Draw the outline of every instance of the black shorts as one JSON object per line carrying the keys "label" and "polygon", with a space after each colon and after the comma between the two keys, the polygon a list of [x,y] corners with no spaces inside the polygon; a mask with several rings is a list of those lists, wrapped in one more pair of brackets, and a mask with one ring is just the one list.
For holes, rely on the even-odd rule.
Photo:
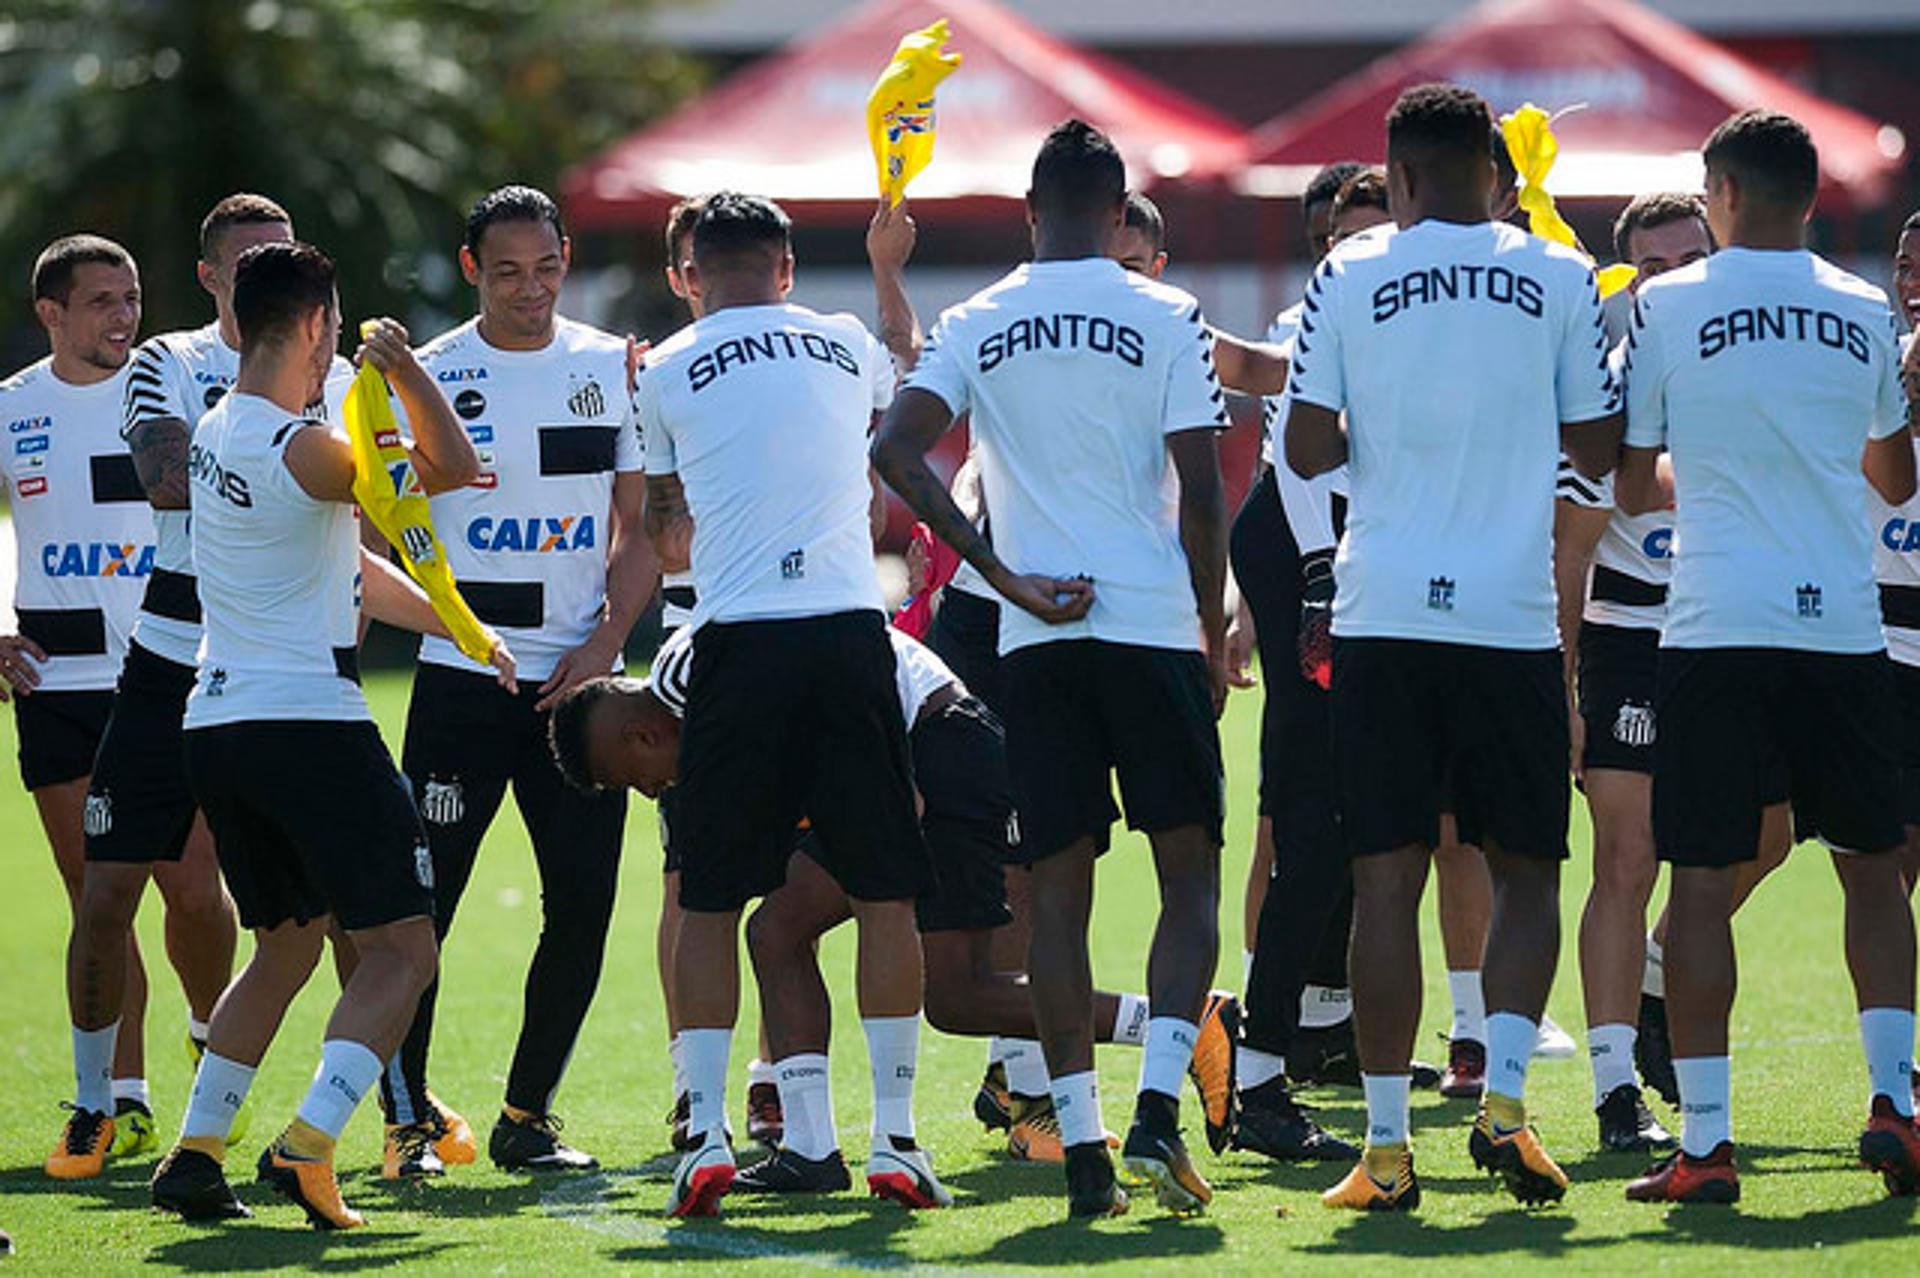
{"label": "black shorts", "polygon": [[195,795],[213,833],[220,866],[245,928],[270,929],[290,920],[301,924],[330,913],[349,932],[416,917],[433,917],[432,860],[410,787],[397,769],[375,725],[369,721],[250,721],[184,732],[187,769]]}
{"label": "black shorts", "polygon": [[1436,845],[1440,813],[1454,813],[1461,842],[1539,859],[1564,859],[1568,854],[1569,738],[1561,654],[1557,649],[1517,650],[1389,638],[1335,638],[1331,695],[1332,732],[1346,845],[1352,855],[1378,854],[1413,844]]}
{"label": "black shorts", "polygon": [[[1282,792],[1295,774],[1296,738],[1303,712],[1311,725],[1311,697],[1323,700],[1326,694],[1300,676],[1297,650],[1300,619],[1300,558],[1272,470],[1266,468],[1250,488],[1230,530],[1229,553],[1235,579],[1253,618],[1263,677],[1260,747],[1259,815],[1276,817],[1288,802]],[[1318,716],[1323,725],[1325,714],[1322,706]]]}
{"label": "black shorts", "polygon": [[12,697],[16,720],[19,771],[27,791],[76,780],[90,775],[113,705],[114,693],[106,690],[73,690],[65,691],[41,691]]}
{"label": "black shorts", "polygon": [[1756,856],[1762,807],[1777,799],[1777,778],[1784,774],[1798,839],[1818,838],[1837,850],[1878,854],[1902,845],[1900,762],[1893,745],[1902,729],[1896,706],[1899,693],[1891,663],[1884,653],[1856,655],[1759,648],[1694,649],[1663,648],[1659,664],[1653,817],[1659,857],[1678,866],[1716,868],[1752,861]]}
{"label": "black shorts", "polygon": [[688,911],[730,912],[783,884],[795,827],[806,816],[820,837],[820,862],[854,899],[882,901],[914,899],[931,885],[931,865],[915,813],[912,774],[891,648],[880,613],[862,611],[807,618],[708,624],[696,631],[682,740],[674,838],[682,843],[680,900]]}
{"label": "black shorts", "polygon": [[1003,661],[998,650],[1000,605],[994,601],[947,586],[942,592],[940,605],[926,636],[926,643],[975,695],[998,715],[1005,715],[1004,676]]}
{"label": "black shorts", "polygon": [[1898,720],[1904,728],[1893,737],[1900,767],[1901,817],[1905,825],[1920,826],[1920,732],[1914,731],[1911,725],[1920,724],[1920,667],[1892,662]]}
{"label": "black shorts", "polygon": [[1585,726],[1583,767],[1652,774],[1656,723],[1654,711],[1660,631],[1583,622],[1580,630],[1577,676],[1579,710]]}
{"label": "black shorts", "polygon": [[921,932],[989,930],[1012,921],[1005,890],[1005,867],[1017,851],[1019,839],[1006,760],[1005,733],[1000,722],[981,700],[968,696],[922,716],[909,736],[916,783],[922,801],[921,828],[933,860],[937,883],[915,901]]}
{"label": "black shorts", "polygon": [[1114,643],[1093,638],[1037,643],[1007,655],[1007,755],[1022,835],[1019,859],[1028,864],[1062,852],[1082,838],[1092,838],[1097,854],[1109,849],[1111,825],[1118,815],[1112,793],[1116,773],[1129,828],[1151,834],[1198,825],[1217,848],[1221,842],[1224,801],[1221,755],[1203,658],[1198,652]]}
{"label": "black shorts", "polygon": [[85,856],[88,861],[137,864],[181,859],[197,808],[187,776],[182,727],[185,705],[195,679],[195,668],[170,661],[133,642],[129,649],[87,794]]}

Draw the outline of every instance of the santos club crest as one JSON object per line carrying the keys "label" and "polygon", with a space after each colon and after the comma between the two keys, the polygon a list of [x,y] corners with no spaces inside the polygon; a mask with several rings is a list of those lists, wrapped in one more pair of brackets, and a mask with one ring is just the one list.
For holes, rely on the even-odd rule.
{"label": "santos club crest", "polygon": [[589,374],[584,380],[570,376],[567,406],[576,417],[593,418],[603,415],[606,410],[606,401],[604,393],[597,380]]}

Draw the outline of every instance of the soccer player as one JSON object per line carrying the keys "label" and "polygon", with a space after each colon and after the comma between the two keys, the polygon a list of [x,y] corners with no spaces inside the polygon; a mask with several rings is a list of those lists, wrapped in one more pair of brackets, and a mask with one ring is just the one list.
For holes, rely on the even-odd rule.
{"label": "soccer player", "polygon": [[[345,930],[357,959],[327,1025],[319,1069],[294,1121],[259,1155],[259,1177],[298,1205],[317,1229],[350,1228],[365,1222],[342,1201],[333,1167],[334,1144],[359,1101],[379,1078],[436,967],[431,864],[411,795],[381,740],[358,684],[357,644],[362,596],[371,615],[416,630],[445,633],[424,597],[396,568],[361,552],[351,489],[355,464],[347,438],[305,414],[323,390],[340,329],[333,261],[307,244],[268,243],[251,248],[235,265],[232,304],[242,346],[234,387],[196,426],[188,468],[193,483],[191,553],[207,628],[203,657],[187,706],[184,735],[189,781],[214,835],[221,868],[255,944],[253,957],[217,1006],[179,1140],[151,1182],[153,1203],[192,1220],[248,1215],[228,1186],[221,1166],[232,1119],[288,1006],[313,971],[331,920]],[[360,352],[389,378],[414,427],[409,464],[429,493],[470,481],[480,470],[473,447],[396,323],[381,321]],[[493,654],[501,680],[511,682],[513,663],[503,644]]]}
{"label": "soccer player", "polygon": [[[1123,1154],[1172,1210],[1198,1210],[1212,1196],[1178,1136],[1178,1091],[1192,1055],[1216,960],[1222,777],[1215,719],[1226,692],[1224,591],[1226,523],[1216,435],[1228,422],[1212,361],[1212,336],[1191,296],[1123,270],[1107,254],[1125,211],[1125,168],[1107,137],[1077,120],[1050,133],[1035,162],[1028,204],[1036,259],[944,315],[875,440],[873,459],[883,478],[1014,607],[1001,612],[1000,646],[1006,660],[1009,759],[1026,856],[1033,864],[1033,936],[1028,972],[1064,1143],[1070,1212],[1095,1216],[1125,1210],[1104,1141],[1093,1062],[1092,988],[1086,939],[1095,858],[1107,847],[1114,817],[1111,774],[1117,769],[1130,823],[1152,842],[1163,902],[1149,966],[1151,1008],[1138,1103]],[[959,510],[924,458],[958,413],[970,411],[994,538],[990,545]]]}
{"label": "soccer player", "polygon": [[867,430],[892,393],[892,362],[864,327],[849,316],[823,316],[785,302],[793,277],[789,220],[762,198],[725,193],[710,197],[696,224],[685,279],[703,317],[651,351],[637,389],[647,451],[647,527],[665,570],[692,566],[699,590],[676,816],[684,843],[674,996],[691,1110],[692,1147],[677,1167],[667,1209],[671,1216],[714,1215],[736,1172],[723,1117],[727,1061],[738,1000],[737,942],[740,910],[784,881],[794,828],[804,815],[817,832],[824,867],[851,897],[859,929],[859,994],[875,1088],[874,1138],[865,1173],[872,1192],[915,1208],[951,1202],[914,1138],[912,1083],[917,1056],[922,968],[911,900],[929,883],[930,864],[914,813],[911,775],[871,545],[871,490],[864,453]]}
{"label": "soccer player", "polygon": [[1388,179],[1396,224],[1354,236],[1315,271],[1295,345],[1285,456],[1297,474],[1311,478],[1351,459],[1348,522],[1335,563],[1331,717],[1340,805],[1355,887],[1351,975],[1369,1126],[1362,1162],[1324,1198],[1329,1207],[1405,1211],[1419,1202],[1408,1138],[1408,1063],[1420,1014],[1418,903],[1448,798],[1463,841],[1485,850],[1496,901],[1484,975],[1488,1006],[1488,1089],[1469,1143],[1476,1164],[1497,1173],[1521,1201],[1557,1201],[1568,1182],[1527,1123],[1523,1084],[1558,953],[1558,867],[1567,854],[1566,705],[1557,643],[1550,555],[1553,476],[1561,449],[1591,476],[1608,471],[1621,433],[1592,269],[1579,254],[1487,220],[1494,172],[1489,152],[1490,112],[1479,95],[1453,85],[1425,85],[1404,92],[1388,116]]}
{"label": "soccer player", "polygon": [[[1680,1150],[1627,1187],[1629,1199],[1729,1203],[1740,1196],[1731,1135],[1727,1025],[1736,979],[1730,919],[1739,864],[1754,860],[1769,779],[1784,765],[1798,832],[1828,844],[1846,902],[1846,946],[1870,1080],[1869,1119],[1858,1153],[1896,1195],[1920,1192],[1920,1140],[1911,1109],[1915,932],[1898,854],[1903,844],[1895,684],[1875,603],[1870,531],[1862,516],[1868,482],[1892,506],[1915,494],[1912,410],[1901,390],[1895,321],[1884,293],[1808,252],[1804,241],[1818,181],[1817,150],[1803,125],[1780,113],[1752,110],[1730,117],[1706,142],[1707,214],[1720,252],[1648,283],[1638,294],[1624,359],[1630,427],[1615,499],[1630,514],[1675,504],[1676,557],[1658,663],[1653,818],[1658,855],[1673,867],[1665,971],[1683,1121]],[[1663,445],[1671,460],[1671,488],[1659,460]]]}
{"label": "soccer player", "polygon": [[[451,566],[478,618],[498,628],[519,657],[525,686],[510,693],[448,640],[424,640],[409,707],[402,766],[414,788],[434,857],[435,925],[443,941],[450,931],[479,850],[510,785],[532,844],[541,884],[542,927],[527,977],[521,1028],[487,1153],[503,1171],[591,1170],[598,1161],[564,1142],[551,1106],[597,985],[615,896],[625,795],[580,793],[565,784],[546,746],[548,712],[560,691],[619,666],[626,637],[653,590],[655,565],[640,523],[645,486],[626,384],[624,341],[555,313],[572,254],[557,207],[543,192],[507,185],[478,200],[469,215],[459,262],[479,297],[479,315],[421,347],[420,362],[449,396],[483,466],[473,483],[441,491],[431,502]],[[381,1092],[390,1129],[384,1169],[389,1178],[435,1174],[476,1154],[468,1123],[428,1093],[427,1068],[438,982],[427,991]]]}
{"label": "soccer player", "polygon": [[[0,477],[9,492],[16,546],[15,597],[17,632],[0,636],[0,698],[14,701],[22,781],[32,796],[69,899],[75,935],[83,917],[85,836],[100,814],[84,801],[98,745],[113,705],[113,690],[144,580],[153,567],[152,522],[118,436],[120,401],[141,312],[141,287],[135,263],[123,247],[95,235],[72,235],[55,241],[38,256],[32,275],[35,315],[48,334],[51,354],[0,383],[0,404],[12,441]],[[130,934],[118,936],[112,1000],[127,1025],[124,1040],[107,1027],[74,1025],[76,1092],[61,1136],[45,1163],[50,1176],[68,1179],[98,1174],[109,1151],[127,1154],[151,1147],[154,1137],[142,1065],[146,986],[137,946]],[[169,939],[197,921],[179,875],[169,879]],[[194,988],[195,967],[181,964],[181,977],[209,1010],[219,989]],[[75,982],[73,1002],[89,992]]]}

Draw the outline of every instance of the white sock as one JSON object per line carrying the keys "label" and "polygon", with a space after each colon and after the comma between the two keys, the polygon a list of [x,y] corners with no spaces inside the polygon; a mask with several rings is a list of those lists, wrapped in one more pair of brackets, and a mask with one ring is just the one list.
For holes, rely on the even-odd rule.
{"label": "white sock", "polygon": [[230,1129],[234,1116],[244,1102],[256,1070],[209,1051],[203,1054],[196,1071],[182,1127],[182,1137],[214,1137],[225,1139]]}
{"label": "white sock", "polygon": [[1887,1096],[1900,1116],[1913,1117],[1912,1073],[1916,1018],[1912,1010],[1892,1007],[1867,1008],[1859,1013],[1860,1032],[1868,1066],[1871,1087],[1869,1104],[1873,1096]]}
{"label": "white sock", "polygon": [[1036,1040],[1003,1039],[1004,1053],[1003,1064],[1006,1071],[1008,1090],[1013,1094],[1028,1098],[1044,1097],[1050,1094],[1051,1082],[1041,1045]]}
{"label": "white sock", "polygon": [[1052,1093],[1056,1116],[1060,1124],[1063,1146],[1105,1142],[1105,1128],[1101,1118],[1096,1072],[1089,1070],[1053,1080]]}
{"label": "white sock", "polygon": [[788,1057],[777,1063],[775,1069],[784,1120],[783,1144],[801,1156],[814,1160],[823,1159],[837,1150],[839,1145],[833,1113],[828,1056],[809,1052]]}
{"label": "white sock", "polygon": [[1149,1020],[1139,1079],[1140,1092],[1154,1091],[1177,1101],[1180,1096],[1198,1035],[1198,1028],[1191,1022],[1172,1016],[1155,1016]]}
{"label": "white sock", "polygon": [[1448,982],[1453,1008],[1453,1023],[1450,1037],[1454,1040],[1470,1040],[1487,1045],[1486,1020],[1480,970],[1449,970]]}
{"label": "white sock", "polygon": [[777,1085],[778,1074],[774,1065],[757,1057],[748,1064],[747,1070],[749,1086]]}
{"label": "white sock", "polygon": [[1683,1120],[1681,1147],[1688,1155],[1699,1158],[1709,1155],[1719,1143],[1731,1140],[1730,1107],[1730,1057],[1723,1055],[1711,1057],[1677,1058],[1673,1062],[1681,1096]]}
{"label": "white sock", "polygon": [[1348,1020],[1351,1015],[1351,990],[1344,987],[1337,988],[1306,983],[1301,994],[1299,1025],[1301,1029],[1318,1029],[1336,1026]]}
{"label": "white sock", "polygon": [[1538,1025],[1533,1021],[1516,1013],[1498,1012],[1486,1017],[1487,1077],[1486,1092],[1518,1100],[1523,1099],[1527,1067],[1538,1039]]}
{"label": "white sock", "polygon": [[1647,995],[1664,999],[1665,995],[1663,953],[1663,947],[1649,934],[1646,941],[1646,956],[1643,971],[1642,992]]}
{"label": "white sock", "polygon": [[679,1097],[686,1093],[687,1089],[684,1068],[682,1062],[680,1034],[675,1034],[670,1041],[669,1052],[673,1077],[673,1095],[677,1106]]}
{"label": "white sock", "polygon": [[1238,1088],[1243,1093],[1285,1074],[1285,1058],[1249,1048],[1242,1047],[1238,1053],[1236,1075]]}
{"label": "white sock", "polygon": [[1363,1074],[1362,1080],[1368,1118],[1366,1146],[1373,1147],[1408,1143],[1410,1127],[1410,1074],[1381,1075]]}
{"label": "white sock", "polygon": [[119,1021],[92,1031],[71,1027],[72,1047],[76,1080],[75,1104],[79,1109],[110,1114],[112,1110],[111,1069],[116,1046]]}
{"label": "white sock", "polygon": [[320,1064],[310,1088],[298,1110],[299,1119],[337,1140],[360,1101],[379,1079],[384,1064],[363,1044],[344,1038],[324,1041]]}
{"label": "white sock", "polygon": [[690,1107],[689,1132],[697,1136],[714,1131],[724,1131],[726,1079],[732,1034],[732,1028],[682,1029],[679,1037]]}
{"label": "white sock", "polygon": [[202,1020],[195,1019],[190,1016],[188,1026],[190,1036],[194,1042],[204,1048],[210,1037],[210,1022]]}
{"label": "white sock", "polygon": [[1116,1044],[1141,1045],[1146,1041],[1148,1024],[1151,1016],[1149,1000],[1145,996],[1123,993],[1118,995],[1118,1007],[1111,1041]]}
{"label": "white sock", "polygon": [[113,1079],[111,1085],[111,1098],[117,1109],[117,1103],[122,1100],[134,1101],[150,1110],[151,1106],[148,1082],[143,1078],[135,1078]]}
{"label": "white sock", "polygon": [[1251,950],[1243,950],[1243,972],[1242,993],[1246,992],[1250,988],[1251,970],[1255,960],[1255,952]]}
{"label": "white sock", "polygon": [[920,1017],[916,1016],[861,1018],[868,1042],[873,1092],[872,1138],[877,1143],[889,1135],[912,1140],[915,1135],[912,1105]]}
{"label": "white sock", "polygon": [[1633,1025],[1612,1023],[1593,1026],[1589,1029],[1589,1054],[1594,1086],[1595,1108],[1617,1087],[1635,1084],[1633,1054],[1637,1031]]}

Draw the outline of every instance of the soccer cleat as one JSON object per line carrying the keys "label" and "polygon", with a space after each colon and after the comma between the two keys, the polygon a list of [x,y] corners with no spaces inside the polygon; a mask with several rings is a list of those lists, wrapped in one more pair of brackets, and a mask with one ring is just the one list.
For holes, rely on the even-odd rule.
{"label": "soccer cleat", "polygon": [[809,1159],[783,1146],[764,1160],[739,1172],[732,1183],[734,1192],[758,1194],[820,1194],[846,1191],[851,1185],[850,1173],[839,1149],[820,1159]]}
{"label": "soccer cleat", "polygon": [[225,1178],[221,1164],[211,1156],[199,1150],[176,1146],[159,1163],[150,1182],[151,1201],[155,1208],[173,1213],[190,1223],[251,1217],[251,1211],[237,1199]]}
{"label": "soccer cleat", "polygon": [[1109,1151],[1103,1143],[1090,1142],[1066,1148],[1064,1156],[1070,1217],[1118,1216],[1126,1214],[1129,1204],[1128,1196],[1118,1184]]}
{"label": "soccer cleat", "polygon": [[69,1102],[62,1102],[61,1107],[70,1112],[60,1137],[45,1163],[46,1174],[53,1179],[70,1180],[91,1178],[100,1175],[115,1138],[116,1120],[102,1112],[83,1109]]}
{"label": "soccer cleat", "polygon": [[737,1171],[730,1145],[722,1132],[715,1130],[703,1134],[682,1158],[676,1168],[666,1212],[671,1217],[718,1216],[719,1201],[731,1188],[736,1178]]}
{"label": "soccer cleat", "polygon": [[1549,1016],[1543,1013],[1538,1024],[1535,1045],[1532,1055],[1535,1059],[1550,1060],[1568,1059],[1577,1055],[1579,1050],[1576,1041]]}
{"label": "soccer cleat", "polygon": [[110,1153],[113,1158],[130,1158],[157,1148],[158,1140],[153,1114],[148,1106],[131,1098],[120,1098],[115,1101],[113,1136]]}
{"label": "soccer cleat", "polygon": [[1324,1130],[1292,1096],[1284,1077],[1277,1077],[1242,1093],[1239,1120],[1232,1144],[1234,1149],[1258,1153],[1277,1160],[1290,1162],[1347,1160],[1360,1158],[1360,1150]]}
{"label": "soccer cleat", "polygon": [[1298,1029],[1290,1042],[1286,1053],[1290,1076],[1298,1083],[1357,1087],[1361,1084],[1351,1018],[1330,1026]]}
{"label": "soccer cleat", "polygon": [[1469,1039],[1452,1039],[1449,1044],[1448,1064],[1439,1086],[1440,1095],[1449,1099],[1478,1100],[1485,1091],[1486,1051],[1484,1043]]}
{"label": "soccer cleat", "polygon": [[691,1147],[692,1135],[689,1128],[690,1118],[690,1095],[683,1091],[677,1097],[675,1103],[666,1116],[666,1121],[670,1128],[670,1146],[676,1152],[684,1153]]}
{"label": "soccer cleat", "polygon": [[1012,1124],[1012,1100],[1003,1063],[996,1061],[989,1066],[975,1095],[973,1106],[974,1115],[986,1131],[1009,1130]]}
{"label": "soccer cleat", "polygon": [[345,1204],[341,1197],[331,1157],[309,1158],[294,1153],[287,1147],[284,1135],[263,1149],[257,1161],[257,1173],[260,1180],[303,1209],[310,1224],[317,1230],[342,1230],[365,1225],[365,1218]]}
{"label": "soccer cleat", "polygon": [[473,1164],[477,1158],[477,1141],[467,1119],[428,1091],[425,1096],[437,1121],[433,1151],[444,1166]]}
{"label": "soccer cleat", "polygon": [[1679,1150],[1656,1163],[1645,1174],[1626,1185],[1625,1195],[1630,1201],[1663,1203],[1730,1204],[1740,1200],[1740,1186],[1731,1142],[1722,1141],[1705,1158],[1696,1158]]}
{"label": "soccer cleat", "polygon": [[[251,1096],[244,1099],[230,1121],[225,1141],[227,1148],[231,1149],[239,1144],[250,1131],[251,1119]],[[186,1046],[189,1057],[196,1072],[200,1061],[207,1049],[207,1044],[195,1038],[190,1029],[186,1036]]]}
{"label": "soccer cleat", "polygon": [[1514,1198],[1527,1206],[1561,1201],[1568,1186],[1568,1177],[1547,1153],[1531,1125],[1524,1125],[1509,1131],[1499,1130],[1484,1105],[1470,1133],[1469,1148],[1475,1166],[1499,1176]]}
{"label": "soccer cleat", "polygon": [[871,1149],[866,1172],[867,1185],[872,1196],[896,1202],[911,1209],[945,1208],[953,1205],[952,1195],[934,1175],[930,1158],[912,1139],[898,1136],[887,1136],[884,1144],[876,1143]]}
{"label": "soccer cleat", "polygon": [[1327,1208],[1374,1212],[1410,1212],[1419,1206],[1421,1195],[1410,1148],[1403,1145],[1397,1148],[1393,1177],[1384,1181],[1375,1177],[1363,1155],[1342,1181],[1322,1194],[1321,1202]]}
{"label": "soccer cleat", "polygon": [[746,1129],[749,1139],[772,1149],[778,1149],[784,1137],[784,1119],[777,1085],[773,1083],[754,1083],[748,1087],[746,1098]]}
{"label": "soccer cleat", "polygon": [[599,1167],[597,1159],[564,1143],[558,1136],[564,1126],[557,1116],[550,1114],[531,1115],[523,1120],[514,1118],[502,1111],[490,1135],[489,1156],[498,1169],[505,1171],[553,1172],[592,1171]]}
{"label": "soccer cleat", "polygon": [[445,1164],[435,1149],[439,1123],[424,1123],[388,1124],[385,1129],[382,1177],[388,1180],[410,1180],[445,1175]]}
{"label": "soccer cleat", "polygon": [[1240,1000],[1229,992],[1216,990],[1209,994],[1198,1027],[1198,1033],[1188,1071],[1202,1102],[1208,1146],[1217,1155],[1229,1146],[1238,1117],[1239,1103],[1236,1082],[1236,1070],[1241,1014]]}
{"label": "soccer cleat", "polygon": [[1664,999],[1643,992],[1640,1001],[1634,1052],[1636,1066],[1645,1085],[1659,1095],[1670,1106],[1678,1108],[1680,1099],[1676,1073],[1674,1067]]}
{"label": "soccer cleat", "polygon": [[1058,1163],[1064,1161],[1064,1147],[1057,1115],[1050,1098],[1015,1098],[1014,1107],[1018,1114],[1009,1128],[1007,1148],[1009,1156],[1016,1160],[1047,1163]]}
{"label": "soccer cleat", "polygon": [[1889,1196],[1911,1197],[1920,1192],[1920,1128],[1914,1118],[1897,1114],[1889,1097],[1877,1094],[1873,1099],[1869,1123],[1859,1142],[1859,1152],[1862,1165],[1881,1174]]}
{"label": "soccer cleat", "polygon": [[1654,1117],[1645,1103],[1640,1089],[1629,1082],[1611,1090],[1596,1109],[1600,1143],[1603,1148],[1615,1152],[1648,1152],[1672,1147],[1675,1139]]}
{"label": "soccer cleat", "polygon": [[1159,1204],[1178,1214],[1202,1212],[1213,1196],[1210,1186],[1194,1167],[1177,1127],[1177,1103],[1152,1092],[1141,1093],[1134,1120],[1122,1148],[1123,1162],[1131,1173],[1153,1184]]}

